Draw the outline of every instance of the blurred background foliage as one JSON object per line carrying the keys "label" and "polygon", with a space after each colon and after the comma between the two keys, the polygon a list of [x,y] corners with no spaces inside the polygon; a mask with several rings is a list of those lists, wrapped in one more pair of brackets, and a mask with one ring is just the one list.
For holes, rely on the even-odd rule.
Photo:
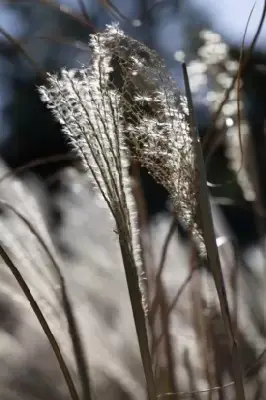
{"label": "blurred background foliage", "polygon": [[[199,32],[205,28],[220,33],[229,47],[231,56],[237,60],[239,56],[241,43],[248,17],[253,4],[250,0],[228,0],[220,2],[216,0],[117,0],[111,1],[105,0],[0,0],[0,155],[10,167],[16,168],[36,159],[69,152],[69,148],[60,132],[60,128],[40,101],[36,86],[43,83],[45,71],[57,71],[62,67],[76,67],[89,61],[90,54],[87,45],[90,33],[104,29],[105,25],[113,21],[119,21],[121,28],[128,34],[157,50],[164,58],[174,78],[182,90],[182,78],[179,60],[184,59],[188,61],[196,59],[201,42]],[[265,208],[266,198],[265,127],[266,103],[266,29],[263,28],[243,78],[244,83],[242,92],[247,120],[254,145],[255,157],[258,173],[262,207]],[[208,177],[212,182],[225,184],[211,189],[240,245],[244,248],[256,241],[265,233],[264,217],[260,216],[260,231],[256,225],[256,216],[253,203],[245,200],[236,182],[226,183],[232,177],[227,168],[223,144],[214,153],[208,167]],[[142,169],[142,180],[150,216],[163,211],[167,211],[167,193],[161,188]],[[206,98],[206,92],[213,90],[212,83],[207,80],[205,90],[196,94],[194,99],[197,119],[201,137],[209,130],[212,122],[212,114]],[[52,196],[55,191],[60,189],[60,181],[57,177],[57,172],[71,161],[67,159],[56,163],[46,163],[29,169],[42,177]],[[263,1],[258,1],[253,12],[246,39],[247,45],[251,42],[262,12]],[[50,206],[54,225],[60,223],[60,216],[57,210]]]}

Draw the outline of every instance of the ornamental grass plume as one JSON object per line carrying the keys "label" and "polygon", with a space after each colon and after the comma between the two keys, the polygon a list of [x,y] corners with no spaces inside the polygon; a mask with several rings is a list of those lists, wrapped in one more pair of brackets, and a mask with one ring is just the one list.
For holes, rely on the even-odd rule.
{"label": "ornamental grass plume", "polygon": [[[233,368],[236,372],[237,389],[242,394],[239,398],[244,399],[241,387],[241,372],[237,364],[237,348],[235,344],[224,285],[211,218],[207,193],[202,188],[205,184],[204,177],[200,176],[199,169],[204,167],[199,161],[199,145],[189,110],[186,97],[182,96],[174,81],[170,77],[162,60],[156,53],[132,38],[127,37],[116,25],[111,25],[103,32],[92,36],[90,41],[91,53],[91,64],[76,70],[62,70],[61,75],[48,75],[48,86],[39,88],[42,99],[63,127],[63,131],[78,153],[97,191],[105,201],[116,224],[116,231],[120,246],[146,380],[149,400],[157,398],[146,327],[147,305],[142,264],[138,244],[138,233],[135,221],[134,203],[131,191],[128,169],[131,157],[136,160],[147,169],[152,176],[167,189],[172,199],[174,211],[193,239],[201,260],[205,260],[208,246],[208,253],[223,315],[233,352],[234,364]],[[202,225],[204,228],[205,246]]]}
{"label": "ornamental grass plume", "polygon": [[143,279],[143,271],[139,254],[135,215],[128,172],[129,156],[133,155],[142,165],[146,166],[152,175],[167,188],[172,197],[174,206],[178,216],[192,234],[199,247],[204,248],[202,236],[196,216],[197,212],[197,172],[194,161],[193,142],[189,134],[186,100],[179,92],[170,89],[175,86],[169,77],[158,55],[136,41],[125,36],[116,25],[107,27],[105,32],[91,36],[90,46],[92,50],[90,66],[70,71],[62,70],[61,76],[48,75],[48,86],[40,88],[41,97],[61,124],[64,132],[79,154],[91,180],[106,203],[114,219],[124,265],[146,379],[150,398],[155,398],[156,394],[150,355],[145,315],[147,309]]}
{"label": "ornamental grass plume", "polygon": [[[90,178],[106,203],[115,221],[125,271],[132,308],[148,390],[150,400],[156,398],[156,392],[153,375],[146,325],[145,313],[147,309],[143,281],[143,272],[139,254],[137,233],[133,200],[130,190],[130,180],[128,172],[128,162],[127,149],[124,142],[124,126],[120,103],[121,96],[119,92],[109,87],[109,75],[112,70],[110,66],[111,55],[109,51],[104,45],[106,35],[94,35],[91,40],[91,45],[93,50],[91,67],[68,71],[63,70],[61,78],[49,75],[49,87],[40,88],[43,101],[47,102],[49,107],[57,119],[63,126],[63,130],[71,141],[81,157]],[[107,35],[113,35],[117,28],[109,28]]]}
{"label": "ornamental grass plume", "polygon": [[100,34],[92,35],[90,43],[92,50],[90,67],[84,67],[79,70],[63,71],[61,77],[48,75],[49,87],[40,88],[43,99],[63,126],[64,131],[79,153],[94,182],[108,205],[117,225],[125,224],[123,236],[129,240],[136,261],[138,258],[131,213],[132,203],[129,195],[127,171],[129,154],[146,167],[156,180],[166,188],[171,196],[177,216],[191,234],[202,256],[206,253],[198,212],[198,172],[196,166],[192,139],[190,132],[186,98],[182,96],[174,81],[170,77],[162,60],[156,53],[137,41],[124,35],[114,24]]}

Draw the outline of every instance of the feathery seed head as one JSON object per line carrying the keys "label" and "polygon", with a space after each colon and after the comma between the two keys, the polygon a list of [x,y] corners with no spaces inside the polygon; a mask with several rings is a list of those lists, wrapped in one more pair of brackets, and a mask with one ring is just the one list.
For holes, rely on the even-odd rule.
{"label": "feathery seed head", "polygon": [[61,78],[49,75],[50,88],[41,88],[42,99],[47,103],[58,120],[62,123],[64,131],[78,151],[117,221],[117,212],[126,214],[128,227],[130,224],[129,212],[124,213],[128,208],[126,190],[128,178],[127,173],[129,148],[130,155],[146,167],[156,180],[168,190],[172,198],[175,210],[181,221],[192,234],[203,254],[205,250],[198,214],[198,171],[196,167],[194,146],[188,119],[188,108],[186,98],[182,96],[176,84],[169,75],[161,58],[158,54],[137,41],[126,36],[116,25],[111,25],[102,33],[91,36],[90,46],[92,50],[91,65],[78,71],[62,71]]}

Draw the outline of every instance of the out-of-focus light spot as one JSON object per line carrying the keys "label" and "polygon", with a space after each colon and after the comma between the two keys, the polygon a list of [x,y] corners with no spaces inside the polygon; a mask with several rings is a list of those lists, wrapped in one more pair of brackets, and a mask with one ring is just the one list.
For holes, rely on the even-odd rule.
{"label": "out-of-focus light spot", "polygon": [[190,78],[190,83],[191,91],[194,93],[198,91],[202,88],[207,86],[207,77],[204,75],[199,75],[193,76],[193,74]]}
{"label": "out-of-focus light spot", "polygon": [[[236,114],[238,109],[238,105],[236,101],[233,101],[228,103],[223,106],[223,113],[226,117],[230,117]],[[243,108],[243,103],[240,102],[239,107],[241,111]]]}
{"label": "out-of-focus light spot", "polygon": [[219,236],[221,237],[217,237],[216,240],[217,247],[220,247],[229,242],[229,238],[225,236]]}
{"label": "out-of-focus light spot", "polygon": [[142,21],[138,19],[133,19],[132,22],[132,26],[134,27],[138,27],[142,26]]}
{"label": "out-of-focus light spot", "polygon": [[189,75],[196,74],[205,74],[207,72],[207,68],[206,64],[203,63],[197,60],[195,60],[190,62],[187,68],[188,69],[188,73]]}
{"label": "out-of-focus light spot", "polygon": [[230,72],[234,72],[233,73],[237,72],[239,67],[239,63],[237,61],[231,60],[227,60],[225,61],[225,65],[226,69]]}
{"label": "out-of-focus light spot", "polygon": [[205,63],[209,65],[212,64],[216,64],[222,61],[225,61],[228,56],[228,46],[224,43],[208,43],[208,41],[205,45],[198,50],[198,55],[203,59]]}
{"label": "out-of-focus light spot", "polygon": [[226,118],[226,126],[228,127],[232,127],[234,124],[234,122],[232,118]]}
{"label": "out-of-focus light spot", "polygon": [[206,100],[209,102],[213,102],[217,100],[217,93],[214,91],[208,91],[206,96]]}
{"label": "out-of-focus light spot", "polygon": [[185,58],[185,54],[184,51],[180,50],[179,50],[175,52],[174,55],[174,59],[179,62],[184,62]]}
{"label": "out-of-focus light spot", "polygon": [[72,13],[70,12],[74,9],[72,9],[68,6],[63,4],[61,5],[59,5],[60,12],[61,11],[65,13]]}
{"label": "out-of-focus light spot", "polygon": [[226,73],[222,72],[217,75],[216,78],[217,83],[225,89],[229,88],[232,82],[232,78]]}
{"label": "out-of-focus light spot", "polygon": [[219,43],[221,41],[221,37],[220,35],[209,30],[202,30],[200,33],[200,38],[211,43]]}

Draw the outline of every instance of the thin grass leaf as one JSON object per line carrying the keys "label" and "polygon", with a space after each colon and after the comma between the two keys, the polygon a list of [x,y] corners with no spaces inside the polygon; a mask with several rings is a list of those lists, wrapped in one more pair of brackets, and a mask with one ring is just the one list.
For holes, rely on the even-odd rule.
{"label": "thin grass leaf", "polygon": [[79,400],[79,397],[70,373],[68,368],[61,353],[60,348],[41,310],[33,296],[28,286],[23,277],[9,256],[7,252],[4,247],[0,243],[0,255],[8,267],[21,288],[29,302],[31,307],[37,318],[46,336],[49,341],[51,346],[58,361],[61,370],[70,393],[72,400]]}
{"label": "thin grass leaf", "polygon": [[209,199],[207,185],[206,174],[199,137],[197,131],[190,88],[188,78],[187,70],[185,64],[183,64],[183,71],[187,97],[190,109],[190,124],[193,135],[196,155],[200,170],[200,202],[204,237],[206,245],[209,263],[214,280],[218,296],[221,309],[221,313],[228,337],[231,349],[232,359],[232,364],[236,385],[236,395],[238,400],[244,400],[245,396],[242,367],[237,341],[234,334],[233,324],[231,318],[230,312],[221,265],[217,246]]}
{"label": "thin grass leaf", "polygon": [[18,209],[7,202],[0,199],[0,205],[10,210],[22,220],[37,239],[45,250],[51,261],[57,274],[59,279],[62,297],[63,307],[68,324],[69,333],[71,338],[72,343],[77,366],[82,385],[83,395],[84,400],[88,400],[92,398],[91,395],[91,391],[88,373],[88,368],[87,363],[85,357],[85,353],[83,345],[81,341],[78,325],[74,314],[69,296],[67,290],[64,277],[61,272],[61,267],[58,261],[38,231],[34,226]]}

